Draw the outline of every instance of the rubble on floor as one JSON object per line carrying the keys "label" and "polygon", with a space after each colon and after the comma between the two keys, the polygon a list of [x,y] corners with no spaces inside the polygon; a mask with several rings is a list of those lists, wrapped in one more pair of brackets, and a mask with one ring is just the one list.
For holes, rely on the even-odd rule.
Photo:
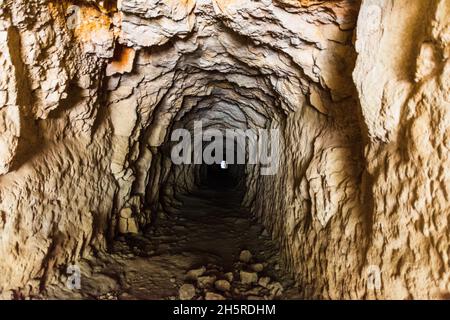
{"label": "rubble on floor", "polygon": [[196,269],[189,270],[186,274],[185,283],[180,287],[178,298],[182,300],[273,300],[281,297],[284,289],[282,285],[268,276],[265,271],[265,263],[256,261],[250,251],[244,249],[239,256],[239,260],[234,263],[233,270],[225,270],[221,267],[213,264],[209,264]]}

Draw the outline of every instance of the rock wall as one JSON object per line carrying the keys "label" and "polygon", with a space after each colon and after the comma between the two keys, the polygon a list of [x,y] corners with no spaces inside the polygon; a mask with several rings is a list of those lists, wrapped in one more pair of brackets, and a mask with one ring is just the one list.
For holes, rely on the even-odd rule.
{"label": "rock wall", "polygon": [[329,14],[329,18],[304,28],[323,35],[323,43],[309,50],[301,50],[304,56],[310,55],[316,77],[307,78],[309,87],[307,99],[302,106],[287,115],[284,125],[284,141],[280,171],[276,177],[263,177],[257,187],[254,208],[255,213],[271,231],[274,238],[279,240],[283,252],[284,266],[294,274],[298,285],[303,290],[304,298],[359,298],[364,294],[365,279],[361,275],[360,268],[364,262],[367,245],[366,231],[370,226],[363,213],[364,207],[363,177],[364,163],[362,150],[363,142],[356,90],[351,79],[356,57],[352,41],[359,4],[354,2],[340,2],[332,5],[326,4],[308,9],[310,15]]}
{"label": "rock wall", "polygon": [[103,71],[106,61],[113,53],[113,37],[103,37],[110,34],[108,26],[96,19],[104,16],[97,10],[84,8],[83,16],[94,15],[91,21],[98,21],[88,28],[88,34],[82,33],[88,19],[81,24],[70,24],[70,19],[66,19],[68,4],[54,1],[28,1],[0,2],[0,114],[1,141],[0,146],[0,187],[0,290],[4,297],[11,297],[10,289],[22,289],[22,294],[17,290],[11,294],[16,297],[45,287],[45,283],[52,278],[58,267],[88,255],[93,248],[106,249],[105,237],[111,218],[113,203],[112,199],[117,187],[109,169],[110,163],[111,127],[105,119],[105,111],[103,103]]}
{"label": "rock wall", "polygon": [[[140,232],[170,211],[177,193],[192,189],[199,174],[195,167],[177,167],[170,161],[171,131],[182,127],[191,129],[197,119],[210,129],[280,129],[280,168],[275,176],[261,176],[259,166],[246,166],[244,206],[248,207],[280,244],[284,267],[293,274],[305,298],[407,298],[440,297],[448,294],[446,155],[447,136],[449,9],[448,1],[364,0],[308,1],[232,1],[210,0],[186,1],[76,1],[31,0],[0,3],[0,251],[0,290],[6,297],[39,291],[71,262],[104,249],[115,234]],[[379,270],[381,286],[369,286],[368,273]]]}
{"label": "rock wall", "polygon": [[437,0],[433,1],[364,1],[359,20],[356,45],[358,56],[354,77],[358,89],[364,121],[368,134],[368,141],[365,151],[367,170],[370,180],[371,208],[371,227],[367,235],[370,243],[365,264],[378,266],[382,275],[382,290],[373,292],[370,296],[376,298],[446,298],[449,293],[449,266],[448,237],[449,231],[448,164],[449,102],[449,76],[450,2]]}

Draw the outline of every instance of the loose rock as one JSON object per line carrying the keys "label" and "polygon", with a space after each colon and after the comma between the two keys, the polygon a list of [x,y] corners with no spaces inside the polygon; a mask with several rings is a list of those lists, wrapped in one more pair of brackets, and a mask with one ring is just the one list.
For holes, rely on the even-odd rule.
{"label": "loose rock", "polygon": [[251,264],[251,269],[256,272],[258,273],[263,271],[264,269],[264,265],[261,263],[257,263],[252,265]]}
{"label": "loose rock", "polygon": [[201,276],[203,277],[199,277],[197,281],[197,284],[199,288],[207,288],[212,287],[215,281],[216,281],[216,277],[214,276]]}
{"label": "loose rock", "polygon": [[234,276],[232,272],[229,272],[225,273],[224,277],[227,281],[231,283],[234,279]]}
{"label": "loose rock", "polygon": [[190,300],[196,295],[196,291],[195,287],[191,284],[185,284],[181,286],[179,290],[179,296],[180,300]]}
{"label": "loose rock", "polygon": [[215,283],[215,288],[219,291],[225,292],[230,291],[231,286],[229,282],[226,280],[217,280]]}
{"label": "loose rock", "polygon": [[243,250],[240,254],[239,259],[240,261],[245,263],[249,263],[252,258],[252,256],[251,252],[247,250]]}
{"label": "loose rock", "polygon": [[265,288],[268,288],[268,286],[271,280],[270,277],[261,277],[258,282],[259,285]]}
{"label": "loose rock", "polygon": [[210,292],[207,292],[205,296],[205,300],[226,300],[226,298],[219,294]]}
{"label": "loose rock", "polygon": [[258,277],[257,273],[252,272],[240,271],[240,275],[241,283],[244,284],[248,284],[257,283],[258,281]]}
{"label": "loose rock", "polygon": [[190,280],[195,280],[195,281],[206,272],[206,267],[202,266],[202,267],[198,269],[194,269],[187,272],[187,279]]}
{"label": "loose rock", "polygon": [[276,297],[280,296],[283,292],[283,287],[279,282],[275,282],[268,285],[268,288],[271,292],[272,296]]}

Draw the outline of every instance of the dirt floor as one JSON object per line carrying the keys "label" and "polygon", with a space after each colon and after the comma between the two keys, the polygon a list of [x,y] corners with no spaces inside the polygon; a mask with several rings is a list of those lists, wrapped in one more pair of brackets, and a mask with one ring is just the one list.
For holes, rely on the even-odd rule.
{"label": "dirt floor", "polygon": [[278,251],[268,234],[262,227],[250,218],[248,212],[240,208],[240,194],[232,191],[200,190],[194,194],[178,197],[182,204],[167,216],[158,218],[158,223],[144,234],[121,236],[115,241],[111,253],[80,262],[81,276],[81,289],[68,289],[66,285],[67,279],[63,276],[58,284],[48,286],[45,297],[51,299],[177,299],[206,299],[210,300],[223,299],[295,299],[298,295],[298,291],[294,289],[292,280],[280,269]]}

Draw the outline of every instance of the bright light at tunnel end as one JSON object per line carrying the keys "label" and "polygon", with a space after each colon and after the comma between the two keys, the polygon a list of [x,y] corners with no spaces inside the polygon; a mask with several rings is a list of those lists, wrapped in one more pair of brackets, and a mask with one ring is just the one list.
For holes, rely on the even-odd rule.
{"label": "bright light at tunnel end", "polygon": [[225,161],[221,161],[221,169],[228,169],[228,163],[224,160]]}
{"label": "bright light at tunnel end", "polygon": [[201,121],[195,121],[194,124],[193,132],[183,128],[176,129],[172,132],[171,139],[172,142],[179,142],[171,148],[171,160],[175,165],[196,164],[205,164],[209,165],[216,164],[220,165],[222,169],[226,169],[230,165],[237,164],[260,165],[261,175],[274,175],[278,172],[279,162],[279,149],[280,137],[278,129],[249,129],[245,130],[239,129],[228,129],[224,130],[212,129],[203,130],[203,125]]}

